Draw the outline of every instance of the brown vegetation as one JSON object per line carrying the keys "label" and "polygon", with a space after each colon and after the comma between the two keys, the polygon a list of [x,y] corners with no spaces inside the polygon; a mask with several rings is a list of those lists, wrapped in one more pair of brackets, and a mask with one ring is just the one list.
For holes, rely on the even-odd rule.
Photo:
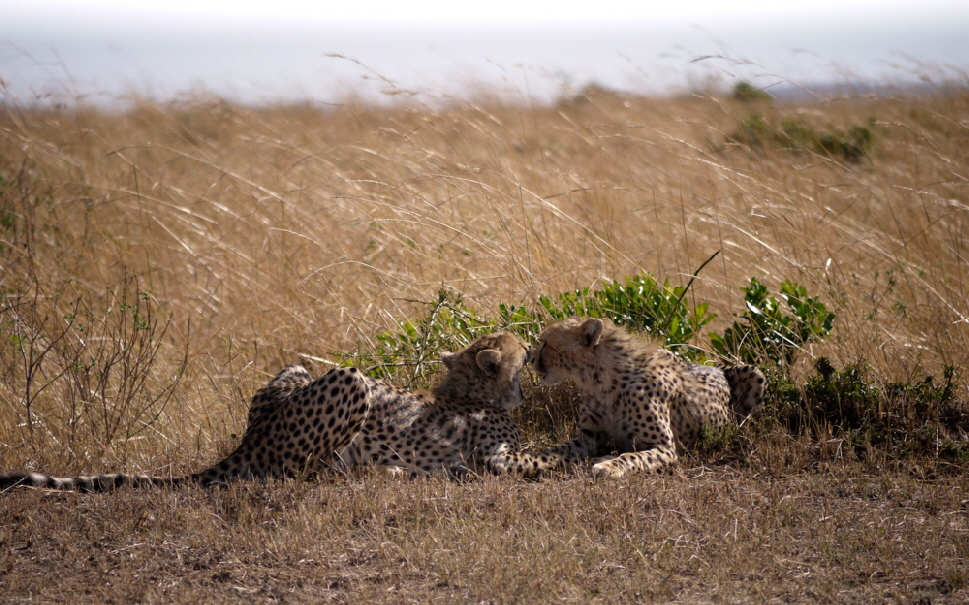
{"label": "brown vegetation", "polygon": [[[722,251],[694,282],[687,302],[709,301],[719,330],[743,310],[741,287],[755,277],[772,289],[789,278],[821,298],[837,316],[832,336],[802,352],[789,375],[802,382],[816,356],[826,356],[836,368],[861,363],[877,381],[910,383],[953,366],[965,372],[969,330],[969,93],[958,87],[910,97],[843,98],[786,103],[709,97],[651,99],[599,92],[545,107],[455,101],[445,106],[242,107],[214,101],[165,106],[142,102],[126,113],[4,107],[0,117],[0,467],[63,474],[110,471],[182,474],[217,459],[242,431],[248,397],[284,365],[301,361],[318,374],[341,353],[373,349],[374,335],[421,311],[442,286],[461,292],[468,307],[492,316],[500,302],[514,304],[647,271],[680,286],[713,252]],[[244,483],[225,490],[150,490],[91,496],[25,490],[0,496],[0,600],[103,602],[489,602],[493,603],[764,602],[963,602],[969,594],[969,511],[965,433],[946,435],[954,456],[902,455],[855,442],[826,423],[794,432],[769,418],[748,422],[727,447],[687,459],[677,476],[596,483],[582,473],[530,482],[491,477],[470,484],[335,477],[310,482]],[[520,417],[534,447],[569,436],[568,394],[533,390]],[[819,139],[863,127],[871,136],[849,152]],[[956,379],[957,414],[969,414],[964,374]]]}

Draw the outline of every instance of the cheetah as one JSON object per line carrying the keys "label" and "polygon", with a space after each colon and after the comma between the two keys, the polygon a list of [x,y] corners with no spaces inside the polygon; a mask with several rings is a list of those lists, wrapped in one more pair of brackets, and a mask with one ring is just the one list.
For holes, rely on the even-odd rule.
{"label": "cheetah", "polygon": [[765,382],[763,373],[754,366],[718,368],[684,362],[667,349],[628,333],[608,320],[572,318],[549,326],[541,333],[532,368],[546,385],[571,379],[580,393],[583,402],[574,437],[571,441],[541,452],[547,464],[563,465],[592,457],[599,447],[611,442],[620,454],[593,459],[593,474],[597,477],[618,478],[635,471],[660,473],[670,471],[678,461],[678,451],[695,443],[703,430],[726,427],[734,415],[745,417],[761,407]]}
{"label": "cheetah", "polygon": [[119,474],[66,478],[22,472],[0,475],[0,490],[20,485],[52,489],[100,492],[123,486],[175,485],[193,482],[205,487],[251,478],[301,477],[325,469],[344,469],[357,466],[376,466],[393,475],[405,473],[411,476],[439,475],[456,478],[488,472],[533,475],[548,464],[539,457],[519,451],[521,432],[507,412],[523,402],[520,374],[532,357],[532,349],[511,333],[497,333],[483,336],[461,351],[441,355],[447,373],[439,385],[428,391],[411,391],[368,377],[355,368],[334,368],[315,381],[301,365],[288,366],[254,395],[249,412],[248,427],[239,446],[221,462],[204,471],[183,477],[172,478]]}
{"label": "cheetah", "polygon": [[182,477],[157,477],[142,475],[118,474],[59,478],[37,473],[16,472],[0,475],[0,490],[21,485],[60,490],[76,490],[84,492],[104,492],[120,487],[171,486],[192,482],[203,486],[224,485],[233,480],[297,476],[313,470],[319,460],[348,445],[359,432],[371,408],[368,379],[356,368],[334,368],[314,381],[302,366],[294,365],[285,368],[253,396],[248,415],[247,428],[238,447],[222,461],[203,471]]}
{"label": "cheetah", "polygon": [[520,373],[532,360],[533,350],[512,333],[500,332],[481,337],[461,352],[444,354],[441,359],[447,371],[441,383],[429,391],[409,392],[380,381],[373,381],[371,389],[372,411],[355,440],[337,455],[337,468],[371,465],[412,476],[439,475],[458,478],[487,473],[494,474],[509,473],[532,477],[549,467],[547,458],[520,451],[521,431],[508,413],[524,400]]}

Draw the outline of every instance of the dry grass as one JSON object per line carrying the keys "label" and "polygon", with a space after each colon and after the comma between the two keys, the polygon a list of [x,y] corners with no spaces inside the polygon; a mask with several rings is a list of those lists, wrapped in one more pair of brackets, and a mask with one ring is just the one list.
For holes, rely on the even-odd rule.
{"label": "dry grass", "polygon": [[[398,317],[414,316],[442,285],[461,291],[479,313],[646,271],[679,285],[715,251],[723,251],[700,275],[690,295],[721,315],[716,330],[742,310],[742,288],[753,275],[772,288],[790,278],[821,297],[838,316],[833,335],[800,355],[803,364],[822,354],[838,365],[863,361],[879,380],[908,381],[950,365],[965,368],[969,323],[969,93],[959,87],[908,98],[849,98],[771,105],[716,98],[647,99],[605,94],[562,101],[558,106],[525,108],[488,101],[382,108],[352,102],[320,112],[304,106],[253,109],[205,101],[179,106],[141,104],[127,114],[6,108],[0,112],[0,277],[6,295],[0,332],[0,469],[34,468],[55,474],[115,470],[175,473],[196,470],[226,450],[243,427],[247,398],[284,364],[300,361],[321,370],[336,352],[365,350]],[[967,597],[967,468],[925,458],[900,462],[878,454],[857,461],[835,436],[815,439],[746,426],[725,458],[689,460],[678,477],[602,484],[583,476],[526,483],[494,478],[466,485],[432,481],[388,483],[369,477],[305,483],[242,484],[223,491],[151,491],[92,496],[27,492],[0,497],[0,588],[5,600],[73,601],[602,602],[961,602]],[[753,150],[723,143],[752,111],[774,124],[793,115],[818,132],[875,121],[873,150],[861,162],[770,146]],[[538,393],[531,400],[548,422],[528,421],[534,443],[568,434],[568,421]]]}
{"label": "dry grass", "polygon": [[963,480],[920,481],[912,478],[859,476],[851,472],[780,477],[695,468],[677,477],[603,484],[586,478],[556,478],[532,484],[495,477],[465,485],[423,480],[401,485],[378,479],[345,480],[320,483],[242,484],[206,493],[196,490],[129,491],[105,495],[7,493],[2,500],[3,576],[0,585],[7,601],[122,602],[550,603],[717,602],[959,603],[968,593],[969,526]]}

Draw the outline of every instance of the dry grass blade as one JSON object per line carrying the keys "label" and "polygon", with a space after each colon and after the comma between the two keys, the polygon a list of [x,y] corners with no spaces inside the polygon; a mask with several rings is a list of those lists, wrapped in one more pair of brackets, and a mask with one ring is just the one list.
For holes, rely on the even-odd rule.
{"label": "dry grass blade", "polygon": [[[223,491],[161,490],[90,496],[23,491],[0,497],[0,594],[8,601],[614,603],[645,602],[964,602],[969,594],[968,458],[966,361],[969,339],[969,97],[962,86],[912,96],[773,101],[701,97],[656,99],[593,91],[553,106],[525,108],[487,101],[381,107],[352,102],[318,111],[307,106],[248,108],[207,100],[161,106],[143,101],[124,113],[3,106],[0,118],[0,468],[68,474],[114,470],[179,475],[219,458],[242,432],[248,397],[284,365],[297,362],[326,367],[344,354],[373,351],[382,332],[423,313],[440,290],[459,294],[468,310],[493,318],[500,303],[514,305],[647,272],[680,287],[695,275],[683,306],[707,300],[719,318],[708,328],[722,331],[743,309],[743,288],[755,277],[774,291],[791,279],[823,299],[838,318],[831,338],[806,344],[791,372],[799,396],[822,397],[804,385],[814,358],[826,357],[834,368],[857,367],[886,387],[874,405],[889,437],[901,431],[922,449],[891,453],[871,434],[838,432],[821,410],[784,410],[746,423],[725,448],[688,457],[679,476],[601,483],[580,473],[528,483],[492,477],[469,484],[334,477],[308,482],[244,483]],[[569,391],[535,388],[518,416],[534,449],[569,436],[575,403]],[[945,400],[926,412],[917,396],[941,389],[925,375],[947,376]],[[946,435],[918,422],[928,414],[951,423]],[[869,128],[868,147],[844,134]],[[689,345],[710,350],[702,333]]]}

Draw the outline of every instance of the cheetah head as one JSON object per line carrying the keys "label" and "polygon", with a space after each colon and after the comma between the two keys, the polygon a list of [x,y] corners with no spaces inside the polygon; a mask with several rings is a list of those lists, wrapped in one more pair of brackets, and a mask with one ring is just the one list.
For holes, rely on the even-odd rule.
{"label": "cheetah head", "polygon": [[570,318],[552,325],[545,329],[539,337],[539,346],[533,362],[533,371],[542,378],[543,384],[550,385],[558,383],[566,379],[580,380],[583,376],[582,370],[594,367],[596,362],[595,348],[599,345],[603,330],[606,326],[603,320],[594,318],[587,319],[577,318]]}
{"label": "cheetah head", "polygon": [[524,367],[532,361],[532,349],[513,334],[504,331],[480,337],[466,348],[456,352],[444,353],[441,359],[447,370],[447,376],[435,390],[451,396],[488,402],[507,410],[511,409],[521,404],[524,396],[521,385],[521,373]]}

